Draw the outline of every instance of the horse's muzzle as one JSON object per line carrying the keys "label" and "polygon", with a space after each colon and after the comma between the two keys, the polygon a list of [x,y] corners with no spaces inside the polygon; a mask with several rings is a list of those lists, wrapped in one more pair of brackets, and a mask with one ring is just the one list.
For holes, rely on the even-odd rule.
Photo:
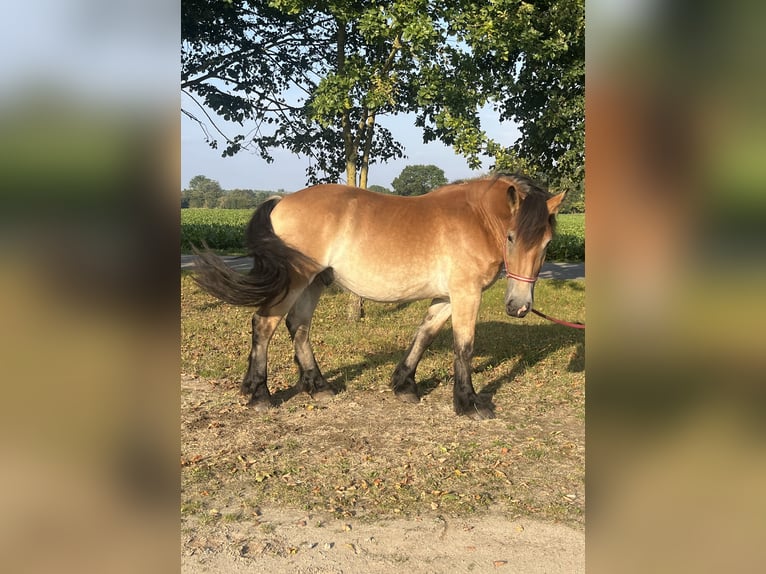
{"label": "horse's muzzle", "polygon": [[531,308],[531,303],[526,303],[520,306],[510,303],[506,303],[506,311],[508,315],[513,317],[522,318],[527,315],[527,314]]}

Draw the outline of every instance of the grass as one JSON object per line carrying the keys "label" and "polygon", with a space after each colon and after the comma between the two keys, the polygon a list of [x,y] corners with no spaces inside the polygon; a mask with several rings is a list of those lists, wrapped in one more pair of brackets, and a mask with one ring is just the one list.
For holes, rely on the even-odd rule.
{"label": "grass", "polygon": [[[182,502],[185,512],[207,516],[212,507],[234,521],[245,497],[251,505],[277,505],[365,518],[441,513],[464,515],[493,508],[515,516],[529,516],[582,524],[584,503],[584,333],[545,322],[533,316],[514,321],[504,314],[502,281],[485,292],[477,326],[474,362],[474,387],[495,402],[497,419],[479,423],[453,414],[451,400],[451,331],[447,325],[426,353],[417,372],[423,398],[417,406],[400,403],[388,389],[388,379],[428,308],[426,301],[400,306],[365,302],[366,319],[352,324],[345,319],[347,295],[331,289],[319,304],[311,333],[316,357],[330,383],[342,392],[328,403],[316,403],[305,394],[289,395],[297,376],[290,341],[283,326],[276,332],[270,349],[269,386],[274,395],[289,399],[270,413],[258,414],[243,406],[236,390],[247,365],[251,310],[224,305],[201,292],[185,273],[181,278],[182,310],[182,438]],[[540,281],[535,293],[541,307],[567,319],[584,321],[584,283],[571,281]]]}

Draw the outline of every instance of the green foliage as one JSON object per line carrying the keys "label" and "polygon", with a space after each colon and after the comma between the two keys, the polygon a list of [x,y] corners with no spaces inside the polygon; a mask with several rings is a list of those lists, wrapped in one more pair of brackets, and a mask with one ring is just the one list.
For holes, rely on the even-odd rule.
{"label": "green foliage", "polygon": [[522,136],[512,147],[493,150],[499,168],[519,169],[542,178],[553,188],[575,190],[584,182],[585,20],[583,0],[546,0],[520,3],[515,0],[495,0],[465,18],[466,41],[473,47],[475,58],[484,61],[493,74],[491,90],[496,98],[495,108],[499,111],[501,120],[513,120],[518,123]]}
{"label": "green foliage", "polygon": [[572,214],[559,214],[557,217],[557,229],[553,239],[549,245],[547,251],[547,260],[552,261],[585,261],[585,214],[577,213]]}
{"label": "green foliage", "polygon": [[254,191],[245,189],[235,189],[226,193],[220,198],[219,205],[220,208],[229,209],[240,209],[253,208],[257,203]]}
{"label": "green foliage", "polygon": [[197,175],[190,180],[189,188],[181,192],[181,208],[199,208],[252,209],[273,195],[279,195],[270,191],[245,189],[223,190],[218,182],[202,175]]}
{"label": "green foliage", "polygon": [[389,189],[383,186],[377,185],[370,185],[372,186],[368,186],[368,189],[375,192],[380,193],[389,194],[393,193]]}
{"label": "green foliage", "polygon": [[[438,2],[419,0],[386,0],[368,3],[341,0],[325,4],[306,0],[185,0],[182,5],[182,90],[203,108],[238,124],[253,123],[258,127],[227,138],[224,156],[252,147],[270,162],[272,149],[281,147],[313,159],[307,173],[308,182],[336,181],[345,173],[349,184],[357,183],[357,170],[362,170],[361,185],[366,183],[366,168],[372,163],[402,157],[404,150],[392,133],[375,122],[379,116],[413,112],[426,142],[439,139],[466,157],[470,166],[478,168],[484,155],[493,159],[497,168],[510,168],[541,176],[553,187],[575,189],[584,179],[584,0],[497,0]],[[481,127],[479,109],[488,105],[519,125],[522,136],[516,143],[492,141]],[[219,143],[204,130],[211,147]]]}
{"label": "green foliage", "polygon": [[252,216],[253,210],[249,209],[212,209],[190,208],[181,210],[181,251],[190,251],[192,246],[201,247],[204,241],[211,249],[228,250],[244,250],[244,234],[247,224]]}
{"label": "green foliage", "polygon": [[574,185],[570,188],[561,208],[560,213],[567,214],[572,214],[574,213],[585,214],[585,208],[584,181]]}
{"label": "green foliage", "polygon": [[253,209],[275,194],[270,191],[258,191],[247,189],[233,189],[235,190],[225,191],[223,196],[220,198],[218,206],[223,209]]}
{"label": "green foliage", "polygon": [[393,180],[392,186],[396,194],[406,196],[414,196],[424,194],[448,182],[442,169],[434,165],[411,165],[404,168],[399,176]]}
{"label": "green foliage", "polygon": [[223,190],[218,182],[202,175],[197,175],[190,180],[188,189],[182,192],[182,201],[184,201],[187,207],[194,208],[206,207],[211,208],[218,207],[219,201],[223,194]]}

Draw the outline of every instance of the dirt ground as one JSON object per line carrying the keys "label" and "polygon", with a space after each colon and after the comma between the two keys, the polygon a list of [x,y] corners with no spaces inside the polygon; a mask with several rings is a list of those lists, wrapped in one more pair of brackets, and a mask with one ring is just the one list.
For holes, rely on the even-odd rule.
{"label": "dirt ground", "polygon": [[500,572],[531,573],[584,573],[584,432],[568,401],[552,400],[531,414],[520,384],[514,409],[503,408],[502,392],[495,396],[499,418],[481,423],[453,415],[450,385],[440,384],[416,405],[401,404],[388,389],[346,389],[328,403],[314,403],[306,394],[293,395],[288,388],[276,390],[275,395],[287,401],[268,414],[259,414],[244,406],[235,381],[211,381],[188,375],[182,377],[182,476],[181,537],[182,571],[188,574],[207,572],[376,573]]}
{"label": "dirt ground", "polygon": [[326,519],[315,514],[274,508],[262,510],[261,517],[271,528],[261,530],[253,521],[228,524],[221,528],[201,528],[183,538],[182,571],[189,574],[259,572],[308,574],[375,573],[410,573],[501,572],[531,574],[573,574],[584,572],[584,533],[579,529],[559,524],[548,524],[527,519],[510,520],[500,515],[491,514],[473,518],[453,519],[437,516],[387,520],[370,523],[352,519]]}

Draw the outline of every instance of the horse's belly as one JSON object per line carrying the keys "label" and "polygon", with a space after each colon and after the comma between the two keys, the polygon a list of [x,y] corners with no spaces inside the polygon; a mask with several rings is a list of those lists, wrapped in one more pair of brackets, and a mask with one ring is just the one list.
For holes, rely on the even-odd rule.
{"label": "horse's belly", "polygon": [[333,267],[335,281],[343,287],[365,299],[383,302],[393,302],[434,298],[447,296],[447,288],[441,285],[440,277],[411,276],[405,278],[392,276],[382,271],[377,271],[364,274],[349,272]]}

